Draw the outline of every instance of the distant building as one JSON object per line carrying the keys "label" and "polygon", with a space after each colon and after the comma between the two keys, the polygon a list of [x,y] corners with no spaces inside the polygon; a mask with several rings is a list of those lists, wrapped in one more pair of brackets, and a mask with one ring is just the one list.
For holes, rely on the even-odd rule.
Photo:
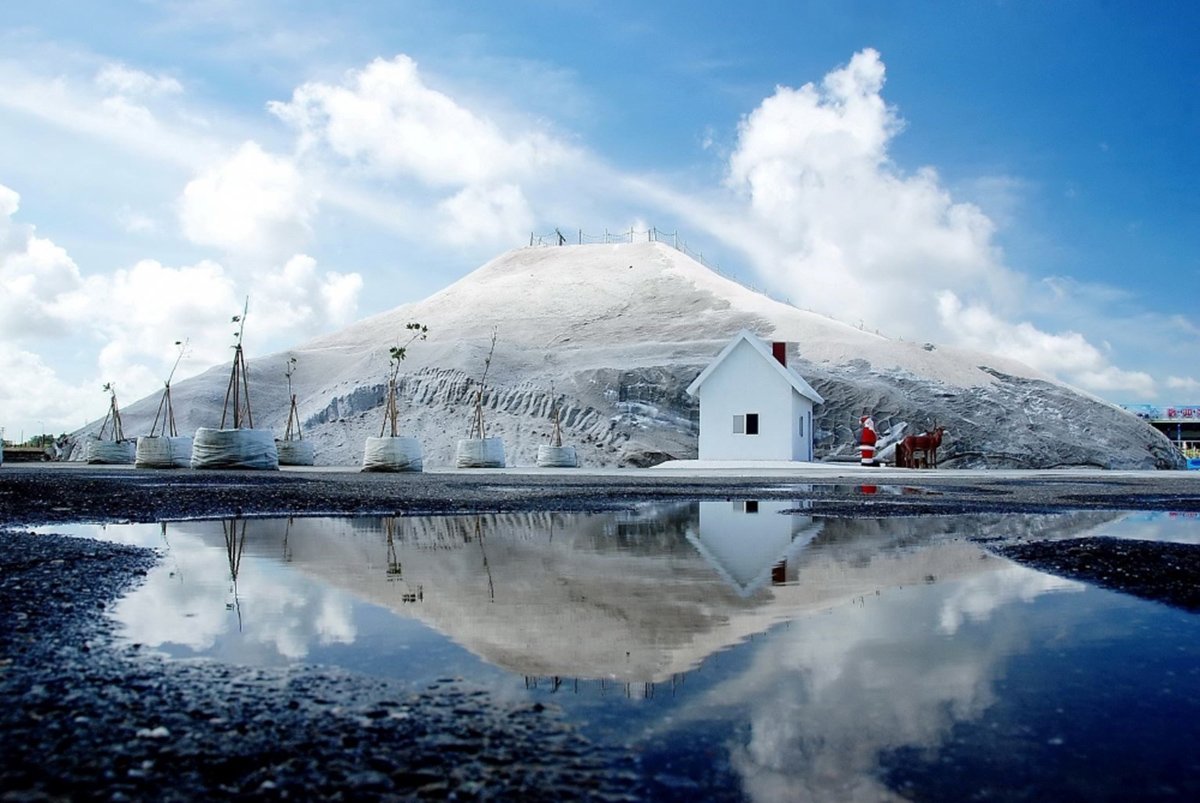
{"label": "distant building", "polygon": [[1144,420],[1164,434],[1188,459],[1188,469],[1200,469],[1200,404],[1155,405],[1149,404],[1126,404],[1123,408]]}
{"label": "distant building", "polygon": [[782,342],[768,344],[746,330],[741,330],[689,386],[686,391],[700,401],[699,460],[811,461],[813,457],[813,408],[824,400],[809,384],[787,365],[787,344]]}

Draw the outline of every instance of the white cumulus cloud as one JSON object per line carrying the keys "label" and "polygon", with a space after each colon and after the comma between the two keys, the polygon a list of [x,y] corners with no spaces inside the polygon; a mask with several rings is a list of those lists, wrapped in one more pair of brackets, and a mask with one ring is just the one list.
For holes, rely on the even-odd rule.
{"label": "white cumulus cloud", "polygon": [[510,118],[500,119],[430,85],[409,56],[399,55],[389,60],[377,59],[361,69],[348,72],[340,83],[308,82],[295,89],[290,100],[268,103],[270,111],[298,131],[297,151],[304,165],[318,165],[323,174],[339,176],[358,186],[374,184],[390,197],[372,205],[378,207],[396,200],[416,211],[415,218],[392,225],[414,227],[459,250],[508,248],[521,241],[540,217],[563,211],[554,193],[579,178],[589,165],[585,153],[540,124]]}
{"label": "white cumulus cloud", "polygon": [[[177,355],[175,341],[190,339],[190,358],[181,369],[180,378],[227,359],[230,339],[229,319],[250,295],[257,341],[279,347],[354,319],[362,286],[360,274],[319,270],[315,259],[301,253],[242,278],[211,259],[175,268],[148,258],[106,274],[83,274],[64,249],[36,234],[33,226],[13,220],[19,209],[19,194],[0,184],[0,337],[0,386],[0,425],[42,420],[54,432],[81,426],[80,410],[102,410],[101,384],[114,380],[125,403],[157,390]],[[67,343],[73,352],[70,377],[47,355],[52,343]]]}
{"label": "white cumulus cloud", "polygon": [[[201,362],[216,362],[225,358],[227,338],[211,337],[218,331],[224,334],[231,312],[241,306],[237,285],[220,264],[208,261],[176,268],[148,259],[106,275],[89,276],[80,289],[63,297],[58,304],[68,317],[86,324],[103,339],[104,345],[99,353],[97,367],[101,374],[110,378],[122,377],[124,386],[141,389],[143,382],[132,382],[127,378],[147,363],[155,369],[161,362],[174,356],[173,343],[185,337],[193,338],[193,355]],[[154,387],[156,371],[148,368],[142,379]]]}
{"label": "white cumulus cloud", "polygon": [[569,149],[552,137],[540,131],[506,132],[501,126],[426,84],[412,59],[402,54],[390,60],[376,59],[364,69],[348,73],[343,86],[308,82],[295,90],[290,102],[270,102],[269,110],[298,129],[307,148],[323,144],[339,156],[389,176],[410,176],[428,186],[439,187],[491,182],[548,168],[568,157]]}
{"label": "white cumulus cloud", "polygon": [[133,96],[150,96],[179,94],[184,90],[179,81],[169,76],[155,75],[120,64],[108,64],[95,75],[95,82],[102,90],[116,95]]}
{"label": "white cumulus cloud", "polygon": [[180,219],[185,235],[195,243],[220,248],[227,252],[256,255],[276,255],[296,252],[311,236],[310,221],[316,210],[317,197],[291,160],[265,152],[256,142],[245,143],[226,161],[204,172],[186,185],[179,206]]}
{"label": "white cumulus cloud", "polygon": [[350,321],[355,316],[362,279],[357,273],[319,272],[313,258],[296,254],[277,269],[262,271],[250,280],[242,280],[219,263],[205,260],[189,266],[170,267],[153,260],[142,260],[131,267],[88,278],[79,290],[61,297],[55,306],[65,317],[82,322],[103,344],[96,357],[97,376],[105,380],[118,378],[132,401],[161,385],[163,369],[176,355],[174,343],[184,338],[190,339],[188,375],[198,368],[228,360],[231,315],[240,312],[248,295],[256,343],[286,343]]}
{"label": "white cumulus cloud", "polygon": [[289,259],[278,272],[265,274],[257,284],[262,303],[255,304],[255,319],[270,331],[289,331],[300,332],[307,327],[317,326],[342,325],[352,321],[357,309],[357,300],[362,287],[362,278],[358,273],[342,274],[334,272],[318,273],[316,260],[306,255],[298,254]]}
{"label": "white cumulus cloud", "polygon": [[99,385],[85,386],[63,381],[53,366],[37,353],[24,349],[7,340],[0,340],[0,376],[6,378],[0,384],[0,429],[4,429],[4,439],[19,440],[23,430],[26,437],[34,433],[40,425],[48,432],[59,432],[73,429],[85,423],[80,417],[80,411],[92,407],[100,408]]}
{"label": "white cumulus cloud", "polygon": [[33,226],[16,222],[13,218],[20,209],[20,197],[14,190],[0,184],[0,335],[12,340],[28,340],[35,337],[65,335],[67,321],[55,307],[54,302],[61,294],[70,292],[80,287],[83,281],[78,267],[65,251],[49,240],[37,236]]}
{"label": "white cumulus cloud", "polygon": [[[974,204],[955,200],[931,166],[905,172],[890,158],[889,145],[904,126],[897,110],[884,101],[885,67],[878,52],[866,48],[822,80],[797,89],[781,86],[740,122],[736,148],[729,159],[727,184],[745,206],[740,235],[758,240],[745,248],[770,286],[799,306],[825,311],[847,322],[862,322],[887,334],[941,341],[1016,358],[1057,377],[1098,393],[1117,390],[1152,395],[1156,385],[1148,373],[1118,369],[1107,348],[1098,348],[1079,332],[1052,333],[1040,330],[1022,311],[1042,300],[1031,296],[1030,282],[1005,264],[992,219]],[[1005,202],[992,204],[1007,216],[1018,181],[992,176],[986,186],[1005,190]]]}
{"label": "white cumulus cloud", "polygon": [[1109,357],[1077,332],[1047,333],[1024,321],[1014,323],[1001,319],[983,304],[964,304],[954,292],[944,291],[937,297],[937,316],[945,328],[956,333],[958,342],[969,347],[1016,359],[1050,374],[1092,391],[1127,391],[1147,398],[1154,395],[1156,386],[1152,377],[1146,372],[1122,370],[1111,364]]}
{"label": "white cumulus cloud", "polygon": [[1167,388],[1174,390],[1181,390],[1194,393],[1200,390],[1200,381],[1192,377],[1169,376],[1166,381]]}
{"label": "white cumulus cloud", "polygon": [[514,232],[523,232],[533,227],[535,218],[527,199],[518,185],[509,183],[494,187],[474,186],[467,187],[438,205],[443,215],[440,230],[441,238],[448,241],[456,239],[483,243],[511,239]]}
{"label": "white cumulus cloud", "polygon": [[[954,202],[931,167],[906,175],[891,162],[886,148],[902,126],[896,111],[883,101],[884,66],[877,52],[866,49],[826,76],[820,87],[810,83],[798,89],[780,87],[740,123],[738,146],[730,158],[728,184],[748,202],[752,222],[777,244],[769,264],[759,265],[762,272],[800,305],[836,310],[839,318],[904,327],[903,335],[919,332],[919,311],[928,307],[931,288],[986,285],[995,292],[1003,292],[1010,279],[992,242],[994,225],[975,205]],[[896,323],[896,309],[914,309],[901,322]]]}

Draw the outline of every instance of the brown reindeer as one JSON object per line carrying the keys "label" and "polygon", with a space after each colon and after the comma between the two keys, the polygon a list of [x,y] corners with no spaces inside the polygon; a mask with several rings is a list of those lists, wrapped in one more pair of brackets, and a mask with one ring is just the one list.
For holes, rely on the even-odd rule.
{"label": "brown reindeer", "polygon": [[896,463],[897,467],[914,468],[937,468],[937,450],[942,441],[945,430],[943,426],[936,426],[932,429],[923,434],[906,436],[897,446],[896,453]]}

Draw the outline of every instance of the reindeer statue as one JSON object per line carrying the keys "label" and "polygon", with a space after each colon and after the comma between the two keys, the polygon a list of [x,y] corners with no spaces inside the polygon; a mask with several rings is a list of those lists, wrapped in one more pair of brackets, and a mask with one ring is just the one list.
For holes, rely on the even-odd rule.
{"label": "reindeer statue", "polygon": [[941,443],[946,431],[944,427],[936,426],[922,435],[907,435],[896,447],[896,466],[908,468],[937,468],[937,450]]}

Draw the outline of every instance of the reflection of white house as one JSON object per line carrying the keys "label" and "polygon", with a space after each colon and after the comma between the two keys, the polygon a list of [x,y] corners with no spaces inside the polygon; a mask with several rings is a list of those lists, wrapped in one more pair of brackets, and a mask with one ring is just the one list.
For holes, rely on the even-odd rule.
{"label": "reflection of white house", "polygon": [[741,330],[687,388],[687,392],[700,400],[699,460],[756,460],[811,461],[813,453],[813,407],[823,402],[822,397],[787,364],[787,344],[780,342],[769,345],[748,331]]}
{"label": "reflection of white house", "polygon": [[821,531],[823,525],[809,516],[782,512],[797,509],[803,504],[792,500],[736,500],[730,501],[703,501],[699,503],[699,519],[696,532],[688,532],[687,538],[742,597],[749,597],[769,581],[773,584],[782,582],[787,571],[787,563]]}

